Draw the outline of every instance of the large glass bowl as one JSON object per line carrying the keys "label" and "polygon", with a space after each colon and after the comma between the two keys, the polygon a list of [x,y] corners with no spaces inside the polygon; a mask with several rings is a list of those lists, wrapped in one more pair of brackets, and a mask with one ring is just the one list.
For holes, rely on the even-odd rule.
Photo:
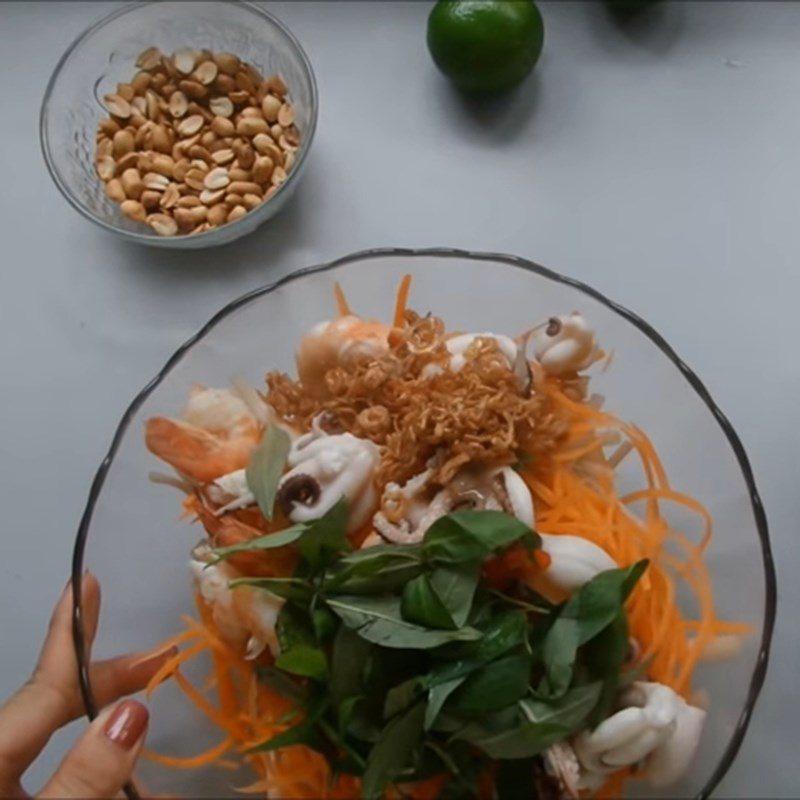
{"label": "large glass bowl", "polygon": [[[148,471],[159,466],[143,445],[143,421],[151,415],[178,413],[192,384],[224,385],[238,375],[259,386],[267,369],[292,370],[295,343],[313,324],[334,314],[332,287],[340,281],[354,310],[365,315],[389,319],[395,290],[406,271],[414,276],[410,306],[421,312],[433,311],[455,329],[515,333],[552,314],[580,309],[591,321],[603,346],[616,352],[611,368],[594,379],[592,389],[605,395],[607,407],[648,431],[677,487],[700,498],[714,515],[716,534],[707,555],[721,617],[749,622],[753,630],[736,660],[700,666],[695,683],[711,697],[710,713],[699,753],[687,777],[661,797],[707,797],[728,769],[740,747],[765,674],[775,611],[775,578],[765,518],[742,443],[699,379],[650,325],[588,287],[521,258],[447,250],[389,250],[366,251],[299,272],[231,302],[181,347],[127,409],[95,479],[75,545],[73,579],[78,585],[85,566],[95,572],[106,590],[98,646],[101,655],[150,646],[181,629],[180,614],[192,611],[192,595],[186,560],[200,533],[180,520],[179,494],[148,482]],[[162,753],[190,755],[212,745],[221,737],[167,684],[152,701],[153,723],[147,744]],[[169,771],[144,762],[139,773],[145,790],[193,796],[227,796],[253,778],[211,768],[188,772]],[[90,714],[95,713],[85,667],[81,673]],[[82,653],[80,625],[76,623],[76,648]]]}
{"label": "large glass bowl", "polygon": [[[78,37],[61,57],[47,86],[41,111],[40,134],[43,154],[53,180],[68,202],[87,218],[127,241],[168,248],[196,249],[228,243],[256,229],[283,207],[297,186],[306,165],[317,122],[318,105],[317,88],[311,64],[297,39],[279,20],[258,6],[238,0],[157,0],[126,5],[99,20]],[[136,72],[135,59],[144,49],[154,46],[167,54],[184,47],[234,53],[266,75],[280,74],[288,85],[302,139],[294,165],[287,178],[274,195],[237,220],[199,234],[165,237],[155,234],[149,227],[124,217],[118,205],[106,196],[103,185],[94,168],[97,123],[108,114],[102,104],[103,95],[114,93],[118,82],[128,83]]]}

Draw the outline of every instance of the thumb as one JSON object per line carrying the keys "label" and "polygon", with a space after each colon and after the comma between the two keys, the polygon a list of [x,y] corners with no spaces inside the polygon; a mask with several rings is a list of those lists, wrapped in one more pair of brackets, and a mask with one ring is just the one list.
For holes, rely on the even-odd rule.
{"label": "thumb", "polygon": [[105,710],[97,717],[66,756],[53,776],[38,796],[42,798],[107,798],[115,796],[130,778],[137,758],[142,747],[150,715],[145,706],[134,700],[126,700],[113,707]]}

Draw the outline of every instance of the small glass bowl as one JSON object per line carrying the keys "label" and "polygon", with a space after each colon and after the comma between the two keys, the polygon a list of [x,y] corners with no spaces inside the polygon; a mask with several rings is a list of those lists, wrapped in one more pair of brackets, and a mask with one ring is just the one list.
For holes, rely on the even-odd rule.
{"label": "small glass bowl", "polygon": [[[98,21],[78,37],[62,56],[47,86],[41,111],[40,126],[41,146],[50,174],[65,198],[85,217],[126,240],[165,248],[194,249],[225,244],[251,232],[281,209],[292,194],[305,167],[316,126],[318,109],[317,87],[311,64],[297,40],[275,17],[252,4],[238,0],[157,0],[127,5]],[[265,75],[280,74],[288,85],[302,139],[293,168],[276,193],[240,219],[198,234],[161,237],[142,224],[129,220],[105,194],[104,185],[95,170],[95,136],[99,120],[108,115],[101,102],[104,95],[115,92],[117,82],[129,82],[136,72],[135,59],[144,49],[154,46],[168,54],[182,47],[231,52],[258,68]]]}

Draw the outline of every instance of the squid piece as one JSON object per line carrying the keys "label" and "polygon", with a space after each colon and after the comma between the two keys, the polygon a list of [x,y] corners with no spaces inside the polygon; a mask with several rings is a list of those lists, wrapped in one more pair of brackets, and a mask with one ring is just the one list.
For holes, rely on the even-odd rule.
{"label": "squid piece", "polygon": [[581,371],[589,366],[600,357],[601,353],[595,341],[594,332],[579,312],[573,312],[569,314],[550,318],[548,322],[534,331],[532,341],[536,358],[546,373],[556,376],[561,376]]}
{"label": "squid piece", "polygon": [[514,365],[517,355],[517,345],[510,337],[500,334],[486,332],[482,333],[467,333],[454,336],[446,340],[446,346],[450,355],[449,368],[455,372],[461,371],[466,362],[465,353],[477,338],[490,339],[495,341],[510,367]]}
{"label": "squid piece", "polygon": [[638,774],[655,786],[665,786],[678,780],[687,769],[698,745],[706,715],[705,711],[690,705],[666,685],[649,682],[636,682],[620,698],[622,708],[597,726],[593,731],[584,731],[575,737],[573,744],[578,761],[587,773],[608,774],[626,766],[639,765]]}
{"label": "squid piece", "polygon": [[293,442],[288,458],[289,470],[283,477],[279,485],[276,501],[286,515],[294,522],[306,522],[320,518],[344,496],[348,502],[348,529],[353,531],[362,525],[377,506],[377,495],[374,485],[374,475],[380,460],[379,448],[372,442],[347,433],[330,435],[315,425],[311,432],[300,437]]}
{"label": "squid piece", "polygon": [[541,534],[542,548],[550,558],[550,564],[544,574],[548,581],[569,595],[602,572],[617,568],[617,564],[607,552],[592,542],[582,537],[564,534],[555,535]]}
{"label": "squid piece", "polygon": [[[397,544],[411,544],[421,541],[428,528],[438,519],[453,511],[466,508],[503,511],[512,514],[529,526],[533,527],[534,517],[533,504],[529,490],[519,475],[509,467],[481,471],[465,470],[457,474],[448,486],[436,491],[428,485],[433,470],[427,470],[411,479],[403,486],[392,484],[387,485],[382,502],[384,510],[377,513],[373,520],[375,531],[364,542],[362,547],[369,547],[385,541]],[[404,509],[404,516],[395,522],[389,519],[395,515],[390,510],[399,503]]]}

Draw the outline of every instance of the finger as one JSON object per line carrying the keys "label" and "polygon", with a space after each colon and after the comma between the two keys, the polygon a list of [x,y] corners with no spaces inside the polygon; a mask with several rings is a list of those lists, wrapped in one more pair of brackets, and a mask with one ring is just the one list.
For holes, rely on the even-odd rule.
{"label": "finger", "polygon": [[[68,653],[72,664],[76,664],[74,650],[72,626],[73,601],[71,581],[65,589],[52,615],[46,640],[42,648],[35,672],[46,677],[62,676],[68,671],[64,669],[64,659]],[[83,575],[81,582],[81,607],[86,658],[89,659],[98,624],[101,599],[100,587],[97,578],[88,572]]]}
{"label": "finger", "polygon": [[[71,588],[68,584],[52,616],[49,632],[37,667],[32,677],[0,710],[0,787],[11,785],[16,782],[44,747],[54,731],[85,713],[77,682],[77,668],[71,636]],[[115,658],[92,665],[91,670],[92,687],[99,707],[103,707],[126,695],[141,690],[165,661],[174,655],[174,648],[162,648]],[[87,634],[93,637],[96,629],[100,597],[99,586],[94,576],[86,575],[83,584],[83,605],[86,610]]]}
{"label": "finger", "polygon": [[[75,713],[77,693],[77,669],[71,637],[72,589],[68,583],[52,615],[47,636],[39,661],[31,679],[0,708],[0,785],[7,784],[17,779],[43,749],[53,732],[68,722]],[[83,598],[88,614],[90,633],[96,628],[96,620],[99,609],[99,586],[93,576],[87,575],[82,583]]]}
{"label": "finger", "polygon": [[149,719],[149,715],[145,706],[134,700],[125,700],[112,708],[104,710],[90,726],[68,753],[51,779],[38,796],[44,798],[112,798],[130,778],[137,758],[142,747]]}

